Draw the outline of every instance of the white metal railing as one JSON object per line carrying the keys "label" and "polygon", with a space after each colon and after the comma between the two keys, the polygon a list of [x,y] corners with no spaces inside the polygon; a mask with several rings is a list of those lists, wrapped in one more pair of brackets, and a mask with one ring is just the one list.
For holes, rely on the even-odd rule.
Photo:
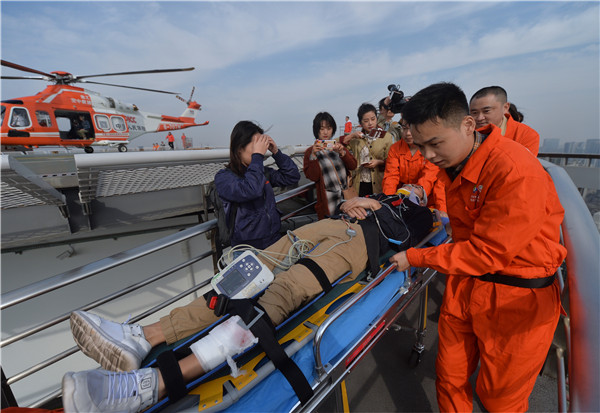
{"label": "white metal railing", "polygon": [[[568,392],[571,411],[600,411],[600,358],[599,354],[600,342],[600,262],[599,258],[600,248],[600,236],[588,209],[574,184],[563,168],[546,161],[540,161],[552,178],[565,211],[565,215],[562,227],[564,243],[569,253],[566,258],[567,272],[567,287],[569,298],[569,314],[565,321],[567,332],[567,349],[558,349],[559,370],[564,370],[563,353],[568,352]],[[559,407],[566,405],[566,377],[559,377],[559,385],[564,386],[559,391]]]}

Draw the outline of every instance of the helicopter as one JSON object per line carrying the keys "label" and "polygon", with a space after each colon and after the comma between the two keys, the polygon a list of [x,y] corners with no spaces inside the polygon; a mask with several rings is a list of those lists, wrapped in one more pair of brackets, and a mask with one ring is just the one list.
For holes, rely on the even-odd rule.
{"label": "helicopter", "polygon": [[[1,76],[2,79],[36,79],[53,82],[42,91],[33,96],[23,97],[1,101],[0,143],[3,150],[30,150],[35,147],[46,146],[79,147],[89,154],[94,151],[93,146],[116,146],[119,152],[126,152],[128,142],[146,133],[168,131],[206,125],[210,122],[196,123],[196,117],[202,106],[192,99],[195,88],[193,88],[188,101],[175,92],[98,82],[86,80],[93,77],[189,71],[195,68],[156,69],[152,70],[98,74],[79,76],[63,71],[55,71],[48,73],[6,61],[1,59],[1,65],[22,71],[36,74],[40,76]],[[155,114],[141,111],[135,104],[121,102],[113,98],[73,85],[75,83],[89,83],[171,94],[188,105],[180,117]]]}

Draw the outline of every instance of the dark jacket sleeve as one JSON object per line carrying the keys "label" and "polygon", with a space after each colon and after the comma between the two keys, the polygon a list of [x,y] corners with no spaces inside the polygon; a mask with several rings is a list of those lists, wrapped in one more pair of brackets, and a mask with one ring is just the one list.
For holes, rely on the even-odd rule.
{"label": "dark jacket sleeve", "polygon": [[251,163],[248,167],[243,177],[240,177],[228,170],[221,170],[215,176],[214,182],[220,197],[231,202],[243,202],[250,201],[263,196],[263,190],[265,183],[265,179],[263,161],[263,156],[259,154],[253,154]]}
{"label": "dark jacket sleeve", "polygon": [[296,185],[300,179],[300,173],[296,165],[289,156],[285,154],[279,149],[276,154],[272,155],[279,169],[268,168],[270,171],[270,182],[272,187],[283,187]]}

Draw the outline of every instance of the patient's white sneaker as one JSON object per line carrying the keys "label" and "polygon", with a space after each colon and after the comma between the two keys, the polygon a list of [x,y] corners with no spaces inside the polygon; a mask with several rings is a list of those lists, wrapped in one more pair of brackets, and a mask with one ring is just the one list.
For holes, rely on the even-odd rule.
{"label": "patient's white sneaker", "polygon": [[137,324],[122,324],[106,320],[96,315],[83,311],[76,311],[71,313],[70,322],[71,330],[75,341],[83,353],[96,361],[105,369],[113,371],[131,371],[139,368],[143,360],[148,354],[152,347],[145,337],[141,326]]}
{"label": "patient's white sneaker", "polygon": [[63,393],[62,397],[65,413],[80,412],[84,413],[101,412],[140,412],[155,404],[158,400],[158,379],[156,369],[147,368],[130,372],[112,372],[104,370],[90,370],[76,373],[70,372],[66,373],[62,381]]}

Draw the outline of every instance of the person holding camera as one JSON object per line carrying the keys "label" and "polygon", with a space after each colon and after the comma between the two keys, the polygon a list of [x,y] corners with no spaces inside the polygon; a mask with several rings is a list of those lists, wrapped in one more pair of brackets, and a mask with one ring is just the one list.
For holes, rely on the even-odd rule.
{"label": "person holding camera", "polygon": [[364,103],[358,109],[358,119],[362,129],[361,131],[355,131],[348,135],[341,138],[342,143],[347,144],[351,152],[357,159],[359,167],[352,173],[352,185],[360,197],[382,192],[382,181],[385,167],[385,163],[389,150],[393,143],[393,138],[391,134],[385,131],[377,125],[377,110],[372,104]]}
{"label": "person holding camera", "polygon": [[[401,127],[399,123],[393,120],[395,113],[391,109],[389,100],[389,96],[385,98],[382,98],[379,102],[378,126],[384,130],[392,135],[394,142],[400,141],[402,132]],[[388,101],[386,104],[386,99]]]}
{"label": "person holding camera", "polygon": [[327,112],[319,112],[313,120],[313,132],[315,139],[314,144],[305,151],[303,168],[306,177],[316,183],[317,201],[315,205],[315,210],[319,220],[333,213],[338,205],[344,198],[344,192],[348,187],[348,171],[356,170],[357,162],[353,155],[340,142],[331,139],[336,129],[336,123],[333,117]]}

